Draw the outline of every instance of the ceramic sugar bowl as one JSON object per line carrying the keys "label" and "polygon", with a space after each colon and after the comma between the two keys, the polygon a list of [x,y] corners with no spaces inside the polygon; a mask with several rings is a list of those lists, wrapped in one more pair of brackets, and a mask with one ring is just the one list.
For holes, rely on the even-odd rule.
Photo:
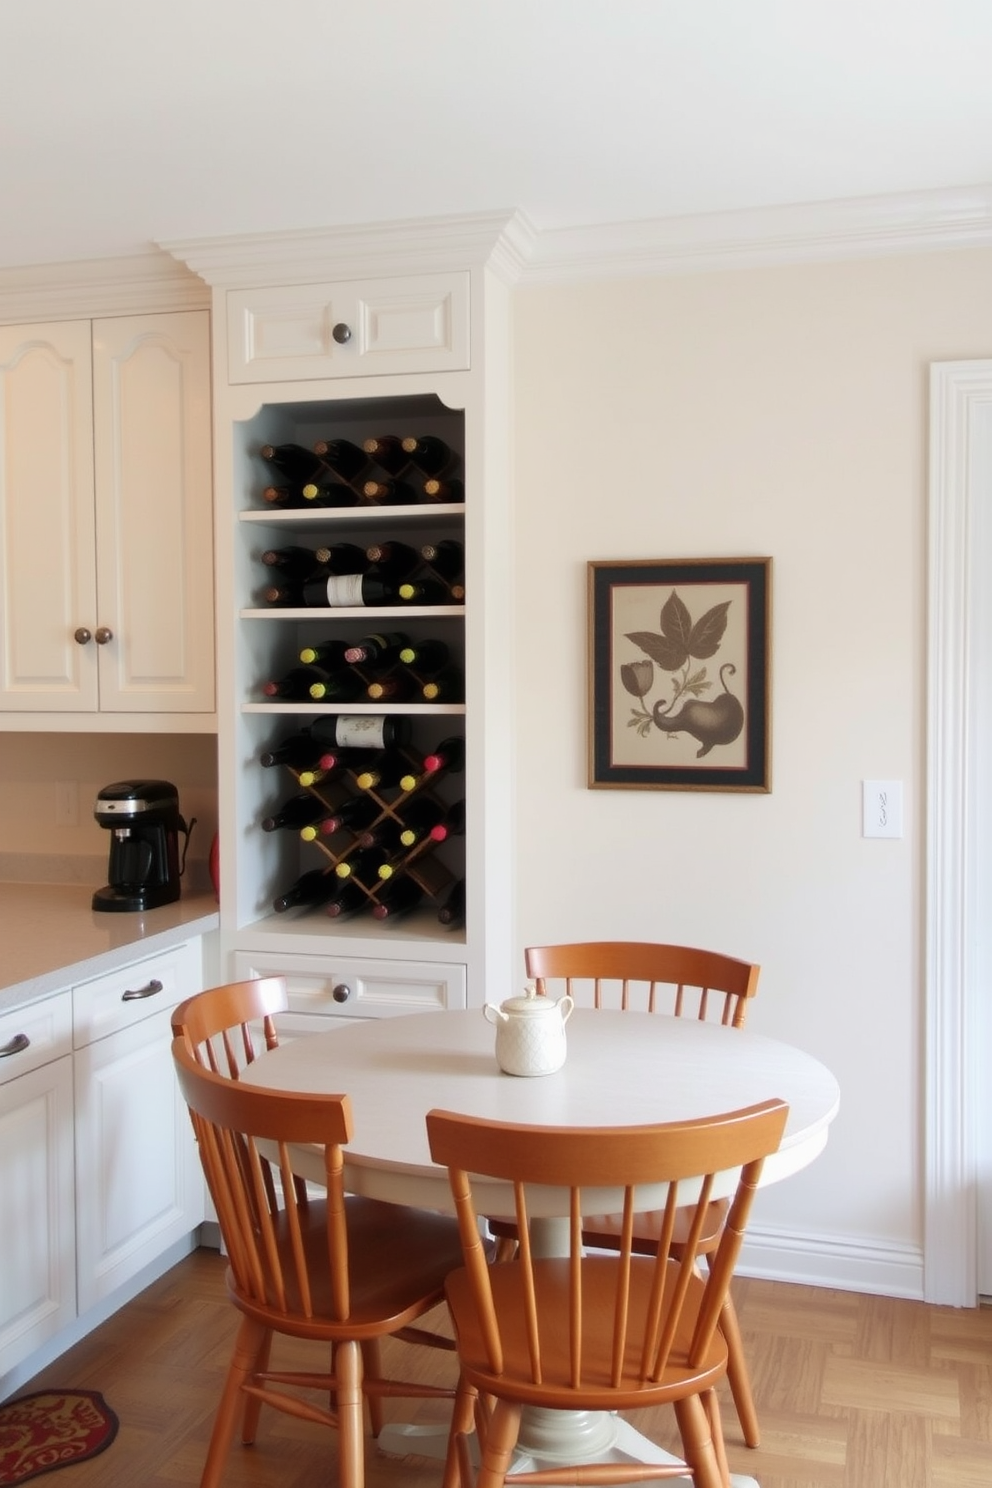
{"label": "ceramic sugar bowl", "polygon": [[484,1016],[496,1029],[495,1052],[498,1065],[506,1073],[519,1076],[535,1076],[553,1073],[564,1065],[566,1054],[565,1026],[574,1006],[572,996],[566,995],[557,1000],[538,994],[533,984],[527,984],[524,995],[508,999],[498,1006],[486,1004],[483,1009]]}

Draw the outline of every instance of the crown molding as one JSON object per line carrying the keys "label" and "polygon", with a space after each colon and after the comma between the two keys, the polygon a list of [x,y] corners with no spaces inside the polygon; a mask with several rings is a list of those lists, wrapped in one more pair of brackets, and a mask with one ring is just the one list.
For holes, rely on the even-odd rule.
{"label": "crown molding", "polygon": [[13,324],[44,320],[75,319],[210,307],[210,289],[181,263],[158,249],[124,257],[0,269],[0,323]]}
{"label": "crown molding", "polygon": [[536,235],[521,277],[523,284],[564,283],[603,278],[686,274],[975,247],[992,247],[992,183],[957,188],[853,198],[803,204],[540,231]]}
{"label": "crown molding", "polygon": [[455,271],[476,267],[488,267],[509,285],[519,280],[534,243],[536,232],[523,214],[508,209],[486,213],[218,237],[164,241],[158,245],[214,287],[235,288],[313,283],[327,280]]}

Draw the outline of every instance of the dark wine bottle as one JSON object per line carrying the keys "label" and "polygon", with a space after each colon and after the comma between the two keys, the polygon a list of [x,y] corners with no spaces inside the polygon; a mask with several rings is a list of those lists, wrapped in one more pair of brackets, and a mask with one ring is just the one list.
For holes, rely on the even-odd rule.
{"label": "dark wine bottle", "polygon": [[263,502],[268,506],[281,509],[302,507],[306,504],[302,495],[302,486],[298,483],[290,486],[282,485],[270,485],[265,487],[261,493]]}
{"label": "dark wine bottle", "polygon": [[308,482],[300,488],[300,506],[312,508],[345,508],[359,505],[361,498],[353,488],[341,482],[319,484],[315,482]]}
{"label": "dark wine bottle", "polygon": [[390,479],[380,481],[368,480],[362,485],[362,493],[367,500],[379,505],[413,504],[417,502],[417,494],[414,488],[407,483]]}
{"label": "dark wine bottle", "polygon": [[429,774],[437,773],[443,770],[457,773],[463,770],[465,765],[465,742],[462,736],[453,736],[445,739],[438,744],[433,751],[423,758],[423,770]]}
{"label": "dark wine bottle", "polygon": [[306,791],[287,799],[276,812],[264,818],[261,823],[262,829],[267,832],[283,829],[292,829],[298,831],[304,826],[316,821],[327,812],[327,805],[316,796]]}
{"label": "dark wine bottle", "polygon": [[341,542],[332,545],[319,547],[314,550],[318,562],[329,575],[351,575],[366,572],[370,566],[364,549],[353,543]]}
{"label": "dark wine bottle", "polygon": [[450,479],[444,480],[432,478],[424,482],[423,493],[426,500],[441,503],[457,503],[464,502],[464,486],[462,480]]}
{"label": "dark wine bottle", "polygon": [[396,603],[397,591],[395,586],[371,572],[348,574],[332,575],[314,579],[291,590],[294,599],[283,603],[294,603],[300,607],[331,608],[369,606],[387,606]]}
{"label": "dark wine bottle", "polygon": [[365,548],[365,558],[375,566],[377,572],[393,580],[403,579],[421,566],[422,560],[419,550],[405,543],[391,540]]}
{"label": "dark wine bottle", "polygon": [[379,846],[366,849],[359,848],[347,858],[337,863],[334,871],[339,878],[353,877],[363,884],[370,887],[377,881],[378,868],[388,859],[388,853]]}
{"label": "dark wine bottle", "polygon": [[441,819],[430,828],[430,835],[435,842],[442,842],[453,836],[459,836],[464,834],[466,817],[465,802],[464,798],[452,803]]}
{"label": "dark wine bottle", "polygon": [[400,474],[409,464],[409,458],[402,446],[402,442],[396,435],[386,435],[365,440],[362,447],[366,455],[377,465],[389,475],[394,477]]}
{"label": "dark wine bottle", "polygon": [[340,748],[336,747],[322,753],[317,763],[321,769],[336,776],[345,771],[356,772],[373,763],[378,756],[379,748],[350,747]]}
{"label": "dark wine bottle", "polygon": [[424,897],[424,890],[407,874],[401,873],[395,875],[376,889],[376,901],[373,905],[372,912],[374,918],[381,920],[397,917],[414,909],[421,903]]}
{"label": "dark wine bottle", "polygon": [[[399,852],[402,846],[401,839],[402,826],[399,821],[391,817],[381,817],[383,818],[361,832],[358,837],[358,845],[362,850],[374,847],[379,848],[391,856]],[[364,797],[359,799],[369,800],[371,798]]]}
{"label": "dark wine bottle", "polygon": [[338,438],[319,442],[313,447],[320,463],[344,481],[350,481],[367,468],[370,459],[363,449],[350,441]]}
{"label": "dark wine bottle", "polygon": [[354,701],[364,695],[365,685],[359,674],[348,666],[339,670],[328,673],[320,680],[313,683],[309,690],[309,695],[316,703],[340,703]]}
{"label": "dark wine bottle", "polygon": [[338,885],[333,873],[320,869],[313,869],[303,874],[286,890],[273,900],[273,909],[279,914],[296,907],[315,907],[325,903],[337,893]]}
{"label": "dark wine bottle", "polygon": [[285,765],[292,768],[305,768],[318,763],[322,753],[322,747],[306,729],[287,737],[274,746],[263,751],[259,757],[259,763],[266,768],[278,765]]}
{"label": "dark wine bottle", "polygon": [[336,751],[354,748],[380,750],[408,744],[411,736],[411,723],[409,717],[353,713],[315,719],[310,725],[310,733],[329,750]]}
{"label": "dark wine bottle", "polygon": [[326,565],[319,559],[314,549],[299,545],[289,545],[265,550],[261,555],[261,562],[268,568],[277,572],[283,580],[290,582],[301,582],[313,576]]}
{"label": "dark wine bottle", "polygon": [[356,784],[360,790],[378,790],[394,786],[399,782],[408,769],[408,761],[398,750],[383,750],[379,758],[365,770],[359,773],[356,778]]}
{"label": "dark wine bottle", "polygon": [[429,477],[439,476],[453,460],[452,451],[445,441],[435,436],[425,435],[418,438],[412,437],[403,439],[402,446],[410,461],[422,473]]}
{"label": "dark wine bottle", "polygon": [[348,664],[347,652],[348,648],[347,642],[339,639],[332,638],[311,646],[304,646],[299,653],[299,660],[306,665],[321,667],[329,671]]}
{"label": "dark wine bottle", "polygon": [[465,879],[461,878],[455,882],[438,911],[437,918],[440,923],[455,928],[463,926],[465,921]]}
{"label": "dark wine bottle", "polygon": [[464,551],[462,543],[451,539],[445,539],[435,544],[424,544],[420,551],[422,560],[429,564],[442,578],[449,581],[461,577],[464,572]]}
{"label": "dark wine bottle", "polygon": [[323,468],[322,461],[311,451],[293,442],[278,445],[266,444],[261,447],[260,454],[263,459],[288,480],[302,484],[315,478]]}
{"label": "dark wine bottle", "polygon": [[379,703],[397,703],[415,699],[419,701],[420,688],[416,680],[409,672],[398,670],[375,680],[366,687],[366,695],[370,700]]}
{"label": "dark wine bottle", "polygon": [[310,700],[312,686],[325,680],[329,675],[320,668],[313,666],[301,666],[291,670],[279,678],[269,679],[262,684],[261,691],[266,698],[290,702]]}
{"label": "dark wine bottle", "polygon": [[349,664],[359,666],[366,670],[377,670],[391,667],[401,656],[401,652],[409,643],[409,636],[402,632],[386,632],[366,635],[357,642],[347,645],[344,655],[345,661]]}
{"label": "dark wine bottle", "polygon": [[408,580],[400,584],[397,591],[397,601],[403,604],[429,606],[447,605],[462,602],[453,595],[452,587],[438,579],[426,576],[413,580]]}
{"label": "dark wine bottle", "polygon": [[450,666],[445,668],[421,687],[421,695],[424,701],[433,703],[460,702],[464,701],[465,688],[464,675],[460,669]]}
{"label": "dark wine bottle", "polygon": [[334,897],[326,904],[325,913],[333,919],[349,917],[367,907],[371,901],[361,886],[352,878],[336,879],[338,890]]}
{"label": "dark wine bottle", "polygon": [[411,667],[414,672],[423,677],[429,677],[440,671],[448,662],[451,654],[449,646],[441,640],[430,639],[423,641],[415,641],[405,646],[400,650],[398,659],[405,665]]}
{"label": "dark wine bottle", "polygon": [[348,797],[315,822],[302,827],[300,834],[304,840],[309,841],[332,835],[343,829],[358,833],[368,828],[379,814],[379,807],[371,797],[362,795]]}
{"label": "dark wine bottle", "polygon": [[400,836],[401,844],[408,849],[427,836],[435,826],[442,822],[446,813],[445,805],[431,796],[414,796],[403,808],[402,830]]}

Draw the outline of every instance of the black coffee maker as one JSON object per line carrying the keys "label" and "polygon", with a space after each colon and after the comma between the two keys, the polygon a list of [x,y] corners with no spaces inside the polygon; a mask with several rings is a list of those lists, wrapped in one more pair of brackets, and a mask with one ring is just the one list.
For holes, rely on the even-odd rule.
{"label": "black coffee maker", "polygon": [[[157,780],[130,780],[109,784],[99,791],[93,812],[98,823],[112,831],[108,873],[110,883],[94,892],[91,908],[98,911],[145,911],[180,899],[180,882],[193,821],[187,826],[179,812],[177,788],[169,782]],[[179,835],[185,837],[181,865],[179,854]]]}

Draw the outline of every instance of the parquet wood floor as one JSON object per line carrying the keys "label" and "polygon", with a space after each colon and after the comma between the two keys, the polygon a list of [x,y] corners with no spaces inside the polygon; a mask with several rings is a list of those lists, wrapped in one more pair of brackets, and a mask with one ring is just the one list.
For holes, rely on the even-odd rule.
{"label": "parquet wood floor", "polygon": [[[757,1476],[762,1488],[992,1488],[992,1308],[960,1310],[793,1285],[742,1280],[734,1285],[763,1431],[762,1447],[753,1452],[744,1447],[728,1396],[724,1416],[731,1469]],[[21,1393],[50,1386],[98,1388],[121,1419],[119,1437],[104,1456],[73,1467],[65,1488],[196,1488],[236,1322],[223,1290],[224,1263],[215,1251],[202,1250],[193,1254],[36,1378]],[[337,1476],[327,1430],[268,1412],[263,1415],[257,1446],[232,1453],[224,1488],[332,1488]],[[367,1488],[439,1488],[439,1465],[421,1458],[387,1458],[369,1445]],[[452,1358],[391,1345],[438,1381],[454,1376]],[[664,1445],[678,1448],[667,1412],[639,1412],[635,1424]],[[395,1416],[427,1422],[443,1418],[444,1402],[394,1402]],[[279,1359],[294,1357],[284,1344]]]}

